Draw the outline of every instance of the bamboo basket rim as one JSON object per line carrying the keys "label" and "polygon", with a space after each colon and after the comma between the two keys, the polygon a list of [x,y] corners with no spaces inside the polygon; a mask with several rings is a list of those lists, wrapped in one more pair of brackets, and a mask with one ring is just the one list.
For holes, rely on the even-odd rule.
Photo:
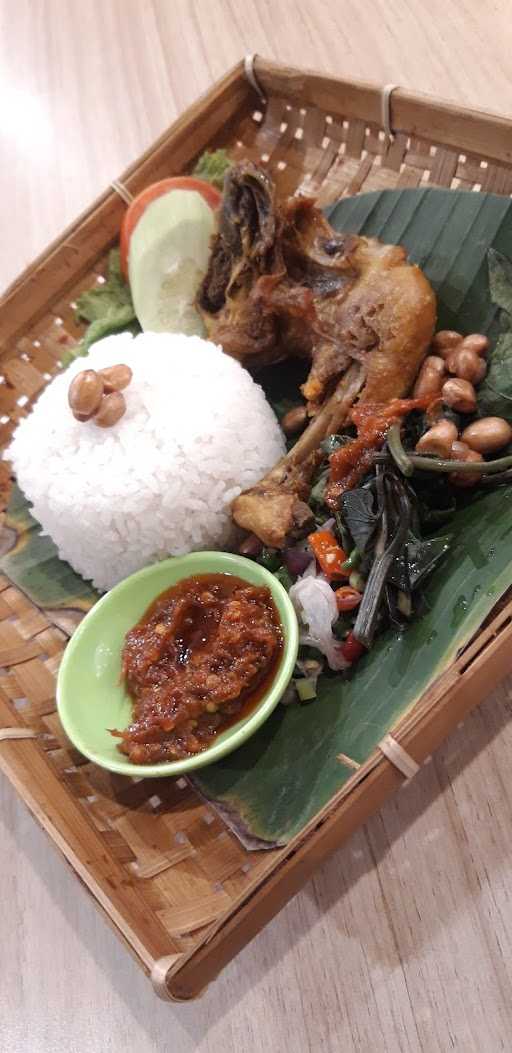
{"label": "bamboo basket rim", "polygon": [[[263,91],[277,76],[282,96],[296,100],[300,92],[302,102],[308,101],[308,94],[302,90],[306,79],[312,91],[320,87],[331,104],[329,108],[334,114],[343,115],[346,111],[338,105],[338,99],[350,100],[355,109],[351,111],[351,115],[382,126],[383,95],[387,88],[393,89],[389,104],[389,123],[393,133],[427,135],[438,143],[460,150],[466,148],[473,153],[476,149],[474,140],[466,139],[467,127],[476,121],[483,131],[483,136],[488,136],[487,156],[512,163],[512,145],[505,150],[502,143],[503,135],[512,131],[512,119],[493,111],[459,105],[453,100],[412,90],[398,85],[383,85],[357,78],[343,79],[311,69],[288,68],[255,55],[254,60],[254,72]],[[458,123],[457,137],[446,127],[446,119],[456,118]],[[418,117],[413,121],[413,106],[418,109]]]}

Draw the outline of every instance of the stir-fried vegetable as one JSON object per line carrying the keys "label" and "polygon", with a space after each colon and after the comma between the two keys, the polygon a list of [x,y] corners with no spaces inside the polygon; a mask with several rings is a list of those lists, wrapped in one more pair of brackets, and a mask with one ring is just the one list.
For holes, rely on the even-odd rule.
{"label": "stir-fried vegetable", "polygon": [[337,607],[339,612],[344,612],[351,611],[357,608],[361,602],[362,596],[361,592],[349,585],[350,586],[343,586],[335,591],[335,595]]}
{"label": "stir-fried vegetable", "polygon": [[361,553],[356,545],[351,551],[348,557],[342,567],[349,572],[351,572],[358,567],[361,561]]}
{"label": "stir-fried vegetable", "polygon": [[283,550],[283,557],[285,565],[288,571],[292,576],[296,577],[303,574],[312,561],[313,557],[312,552],[308,549],[299,546],[291,548],[287,548]]}
{"label": "stir-fried vegetable", "polygon": [[338,610],[334,592],[323,574],[317,574],[312,564],[290,589],[290,597],[304,628],[300,637],[301,643],[317,648],[326,658],[331,669],[340,670],[347,667],[347,661],[343,658],[340,644],[331,630],[338,617]]}
{"label": "stir-fried vegetable", "polygon": [[349,664],[353,664],[359,660],[364,654],[366,649],[362,643],[356,639],[354,634],[351,630],[348,635],[346,640],[342,647],[342,656]]}
{"label": "stir-fried vegetable", "polygon": [[308,540],[319,566],[329,581],[348,577],[350,572],[344,566],[347,559],[347,554],[338,543],[336,538],[331,530],[323,529],[309,535]]}
{"label": "stir-fried vegetable", "polygon": [[375,634],[380,606],[385,586],[393,563],[404,547],[408,534],[411,514],[410,501],[403,485],[395,474],[377,474],[377,492],[380,509],[380,522],[374,552],[374,557],[354,628],[354,637],[366,647],[370,647]]}
{"label": "stir-fried vegetable", "polygon": [[295,680],[295,687],[300,701],[305,702],[312,701],[317,696],[316,680],[313,678],[304,678]]}

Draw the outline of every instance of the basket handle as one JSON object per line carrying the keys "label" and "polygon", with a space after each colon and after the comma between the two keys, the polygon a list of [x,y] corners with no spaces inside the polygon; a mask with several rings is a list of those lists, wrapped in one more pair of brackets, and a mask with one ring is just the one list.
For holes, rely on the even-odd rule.
{"label": "basket handle", "polygon": [[412,778],[420,770],[420,766],[416,761],[398,742],[391,734],[387,734],[376,746],[396,768],[403,774],[406,779]]}
{"label": "basket handle", "polygon": [[391,83],[383,86],[381,94],[381,121],[385,136],[386,143],[394,142],[394,134],[391,122],[391,95],[399,86],[395,84]]}
{"label": "basket handle", "polygon": [[254,64],[257,57],[258,57],[256,53],[249,53],[244,56],[244,72],[251,85],[258,95],[264,106],[268,100],[260,85],[254,69]]}
{"label": "basket handle", "polygon": [[[187,956],[183,952],[164,956],[155,960],[151,969],[150,976],[151,982],[156,995],[163,1001],[172,1002],[188,1001],[188,998],[180,998],[172,995],[169,990],[167,983],[168,979],[176,972],[176,965],[179,960],[183,959]],[[200,996],[206,988],[206,987],[199,991],[196,997]]]}

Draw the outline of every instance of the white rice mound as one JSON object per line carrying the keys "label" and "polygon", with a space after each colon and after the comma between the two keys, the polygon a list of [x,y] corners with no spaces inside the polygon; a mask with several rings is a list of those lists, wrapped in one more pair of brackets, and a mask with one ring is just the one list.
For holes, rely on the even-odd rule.
{"label": "white rice mound", "polygon": [[[226,546],[232,536],[230,504],[240,492],[257,482],[285,452],[284,439],[276,418],[261,389],[242,366],[213,344],[196,336],[146,332],[134,337],[130,333],[107,337],[94,345],[87,358],[80,358],[48,385],[29,416],[20,423],[5,457],[12,461],[18,484],[33,505],[33,515],[56,544],[60,557],[103,592],[148,563],[172,555]],[[78,423],[71,414],[67,399],[71,379],[84,368],[98,369],[123,362],[133,369],[133,379],[124,393],[128,411],[114,427],[103,429],[92,422]]]}

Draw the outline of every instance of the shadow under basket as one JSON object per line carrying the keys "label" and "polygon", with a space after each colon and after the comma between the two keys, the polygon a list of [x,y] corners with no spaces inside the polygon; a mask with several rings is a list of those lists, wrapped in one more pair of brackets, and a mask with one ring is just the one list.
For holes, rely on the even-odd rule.
{"label": "shadow under basket", "polygon": [[[69,745],[55,712],[55,676],[72,624],[56,620],[4,577],[0,586],[0,767],[71,865],[164,998],[186,999],[196,996],[308,879],[317,865],[371,815],[512,668],[512,600],[506,596],[468,646],[351,777],[329,804],[284,848],[249,851],[184,779],[130,780],[95,767]],[[234,160],[250,157],[268,166],[282,196],[300,190],[316,196],[321,206],[363,191],[422,186],[483,190],[506,196],[512,193],[512,122],[486,113],[458,109],[446,102],[397,89],[390,90],[279,66],[251,56],[232,70],[182,116],[104,195],[8,289],[0,304],[0,444],[5,448],[17,423],[60,366],[61,353],[83,333],[75,321],[73,304],[80,292],[105,273],[109,249],[116,243],[125,206],[118,187],[134,195],[155,180],[189,170],[206,147],[226,147]]]}

